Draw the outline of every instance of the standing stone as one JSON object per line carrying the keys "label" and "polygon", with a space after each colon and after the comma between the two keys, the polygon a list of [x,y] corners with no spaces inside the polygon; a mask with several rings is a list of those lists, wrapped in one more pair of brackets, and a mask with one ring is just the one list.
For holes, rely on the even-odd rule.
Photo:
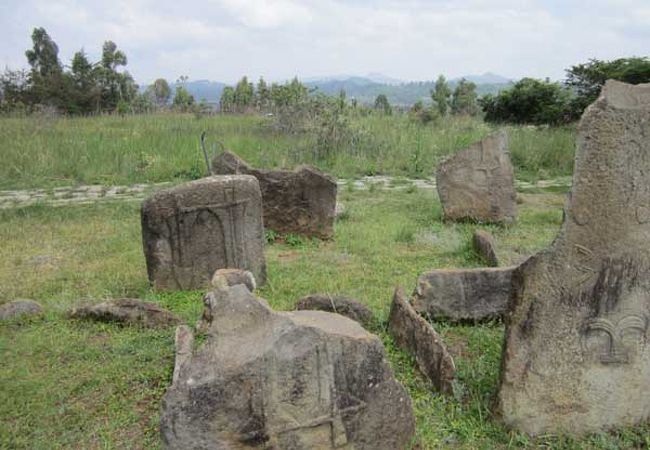
{"label": "standing stone", "polygon": [[447,394],[453,394],[453,381],[455,377],[455,364],[442,339],[428,322],[415,311],[406,298],[403,289],[396,288],[390,312],[388,329],[399,347],[414,355],[420,371],[431,380],[438,391]]}
{"label": "standing stone", "polygon": [[495,242],[492,234],[484,230],[475,230],[472,237],[472,244],[475,251],[490,267],[498,267],[498,258],[496,254]]}
{"label": "standing stone", "polygon": [[516,216],[516,196],[514,182],[514,173],[508,149],[508,137],[504,130],[491,135],[450,157],[439,164],[436,176],[436,182],[445,220],[461,221],[466,220],[489,223],[512,223]]}
{"label": "standing stone", "polygon": [[210,285],[211,278],[218,268],[237,268],[251,271],[258,283],[263,284],[267,275],[264,256],[264,235],[262,221],[261,195],[257,178],[246,175],[209,177],[157,192],[142,204],[142,228],[143,244],[149,278],[154,287],[161,290],[187,290],[204,288]]}
{"label": "standing stone", "polygon": [[650,84],[634,86],[608,80],[597,101],[584,112],[578,130],[578,141],[572,191],[566,205],[564,222],[558,236],[549,248],[529,259],[515,274],[515,294],[507,322],[497,411],[508,426],[532,434],[564,432],[578,434],[648,422],[650,418],[650,228]]}
{"label": "standing stone", "polygon": [[294,233],[310,237],[316,237],[326,239],[333,237],[336,212],[337,182],[332,177],[311,166],[301,166],[294,171],[272,170],[261,170],[253,168],[235,154],[226,151],[215,157],[212,163],[212,171],[216,174],[249,174],[254,176],[259,180],[263,201],[264,226],[282,234]]}
{"label": "standing stone", "polygon": [[506,311],[512,291],[512,275],[515,267],[506,267],[502,268],[454,269],[443,269],[430,271],[419,276],[413,298],[413,306],[417,312],[424,314],[433,319],[442,319],[454,321],[477,321],[501,318]]}
{"label": "standing stone", "polygon": [[242,284],[208,293],[204,302],[211,308],[206,340],[199,349],[188,355],[192,340],[185,328],[177,332],[177,361],[173,383],[162,399],[161,428],[164,446],[168,449],[252,449],[256,448],[305,450],[316,449],[400,450],[406,448],[414,433],[414,418],[410,399],[406,391],[395,379],[390,368],[380,339],[364,330],[358,323],[341,316],[319,311],[274,312]]}

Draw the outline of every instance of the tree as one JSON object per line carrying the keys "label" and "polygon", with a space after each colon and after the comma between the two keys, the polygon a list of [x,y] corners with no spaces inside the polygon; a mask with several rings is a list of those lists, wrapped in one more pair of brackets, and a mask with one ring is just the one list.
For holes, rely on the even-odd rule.
{"label": "tree", "polygon": [[102,57],[98,69],[98,79],[101,91],[102,109],[115,110],[120,100],[130,102],[137,92],[135,84],[131,76],[128,72],[119,72],[118,68],[126,66],[127,62],[127,57],[123,52],[117,49],[117,45],[112,41],[105,41],[102,48]]}
{"label": "tree", "polygon": [[249,82],[245,75],[237,84],[234,91],[234,103],[238,112],[245,112],[249,107],[253,106],[254,100],[254,88],[253,84]]}
{"label": "tree", "polygon": [[234,90],[231,86],[226,86],[223,90],[220,99],[220,111],[223,113],[230,113],[234,112]]}
{"label": "tree", "polygon": [[171,96],[171,89],[167,81],[163,77],[155,80],[152,86],[152,92],[154,100],[159,107],[167,104]]}
{"label": "tree", "polygon": [[485,113],[485,120],[489,122],[505,122],[523,124],[550,124],[555,125],[567,122],[573,119],[572,108],[573,97],[570,90],[557,83],[529,78],[525,78],[515,83],[514,87],[502,91],[496,96],[488,95],[481,98],[480,103]]}
{"label": "tree", "polygon": [[384,114],[389,115],[392,113],[392,109],[385,94],[379,94],[376,98],[374,104],[374,108]]}
{"label": "tree", "polygon": [[566,85],[574,89],[576,93],[576,103],[577,115],[581,114],[584,109],[597,98],[606,80],[611,79],[617,80],[632,84],[646,83],[650,81],[650,59],[646,57],[630,57],[607,61],[592,59],[586,63],[576,65],[567,70]]}
{"label": "tree", "polygon": [[63,68],[58,58],[58,47],[48,34],[44,28],[35,28],[32,33],[32,40],[33,48],[25,52],[28,62],[31,67],[30,78],[30,93],[32,103],[37,103],[62,108],[70,92],[68,92],[69,84],[63,72]]}
{"label": "tree", "polygon": [[453,93],[451,104],[451,109],[454,114],[473,115],[477,114],[478,110],[476,86],[473,82],[466,81],[464,78],[460,80]]}
{"label": "tree", "polygon": [[97,84],[97,74],[94,66],[88,59],[83,49],[74,54],[71,65],[71,75],[74,87],[74,99],[75,107],[79,113],[87,113],[99,109],[101,98],[101,91]]}
{"label": "tree", "polygon": [[271,99],[270,95],[270,91],[264,79],[261,76],[257,85],[256,93],[256,97],[257,109],[262,110],[266,108],[270,105]]}
{"label": "tree", "polygon": [[452,92],[444,76],[440,75],[437,80],[435,84],[435,90],[431,92],[432,101],[433,101],[441,117],[447,114],[449,103],[449,99],[452,93]]}
{"label": "tree", "polygon": [[0,111],[7,111],[22,110],[30,103],[29,92],[31,87],[29,73],[24,70],[20,70],[12,71],[7,68],[0,76]]}
{"label": "tree", "polygon": [[178,110],[182,112],[187,112],[191,110],[195,102],[194,97],[189,93],[185,87],[181,85],[176,87],[176,90],[173,102],[173,107]]}

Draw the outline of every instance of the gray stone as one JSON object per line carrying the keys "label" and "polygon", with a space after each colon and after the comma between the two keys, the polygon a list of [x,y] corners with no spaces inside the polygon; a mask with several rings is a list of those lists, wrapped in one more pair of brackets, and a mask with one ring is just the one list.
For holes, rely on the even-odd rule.
{"label": "gray stone", "polygon": [[214,176],[194,181],[169,189],[161,190],[145,201],[142,207],[142,235],[149,279],[155,288],[161,290],[182,290],[201,289],[209,286],[214,272],[221,268],[237,268],[251,271],[259,284],[264,284],[266,277],[266,269],[264,253],[264,236],[262,220],[261,195],[257,178],[247,175]]}
{"label": "gray stone", "polygon": [[436,175],[436,183],[445,219],[458,221],[467,220],[490,223],[512,223],[516,217],[516,196],[514,182],[514,172],[508,149],[508,137],[504,130],[487,137],[450,157],[439,164]]}
{"label": "gray stone", "polygon": [[634,86],[609,80],[597,100],[584,113],[578,128],[576,159],[572,190],[566,205],[563,225],[552,245],[523,264],[514,276],[515,293],[507,321],[497,412],[508,426],[533,435],[562,432],[580,434],[649,422],[650,416],[650,226],[650,84]]}
{"label": "gray stone", "polygon": [[311,166],[301,166],[294,171],[274,170],[263,170],[251,168],[246,162],[233,153],[225,151],[221,154],[217,155],[212,162],[212,171],[216,174],[249,174],[254,176],[259,180],[263,201],[264,226],[277,232],[283,234],[291,233],[326,239],[333,237],[336,212],[337,182],[332,177]]}
{"label": "gray stone", "polygon": [[419,276],[413,298],[413,306],[417,312],[424,314],[433,319],[444,319],[454,321],[476,321],[501,318],[506,311],[512,291],[512,274],[515,267],[505,267],[503,268],[451,269],[432,270]]}
{"label": "gray stone", "polygon": [[9,320],[20,317],[31,316],[42,314],[43,310],[40,304],[33,300],[25,299],[19,299],[0,305],[0,320]]}
{"label": "gray stone", "polygon": [[484,230],[475,230],[472,237],[472,244],[475,251],[486,263],[489,267],[496,267],[499,265],[496,253],[496,248],[492,234]]}
{"label": "gray stone", "polygon": [[214,274],[212,278],[211,284],[213,288],[223,288],[236,285],[237,284],[244,284],[252,293],[256,288],[256,281],[251,271],[239,269],[218,269]]}
{"label": "gray stone", "polygon": [[[205,300],[212,310],[206,341],[190,357],[177,360],[177,378],[164,396],[161,414],[161,429],[164,447],[170,449],[251,449],[256,448],[299,449],[404,449],[414,435],[414,418],[410,399],[406,391],[394,378],[380,340],[351,319],[320,311],[274,312],[241,284],[209,293]],[[189,346],[185,337],[177,346],[185,351]]]}
{"label": "gray stone", "polygon": [[453,381],[455,377],[455,364],[442,339],[429,323],[416,312],[406,298],[403,289],[396,288],[390,312],[388,329],[399,347],[414,355],[420,371],[431,380],[436,389],[445,394],[453,394]]}
{"label": "gray stone", "polygon": [[296,310],[317,310],[335,313],[342,315],[359,323],[366,327],[371,325],[373,320],[373,313],[367,306],[353,299],[342,296],[331,296],[327,294],[312,294],[299,300],[296,305]]}
{"label": "gray stone", "polygon": [[177,316],[153,303],[146,302],[136,299],[129,299],[125,298],[112,300],[93,305],[87,305],[76,307],[70,311],[70,317],[76,319],[86,319],[105,322],[114,322],[127,325],[136,325],[151,328],[177,325],[182,321]]}

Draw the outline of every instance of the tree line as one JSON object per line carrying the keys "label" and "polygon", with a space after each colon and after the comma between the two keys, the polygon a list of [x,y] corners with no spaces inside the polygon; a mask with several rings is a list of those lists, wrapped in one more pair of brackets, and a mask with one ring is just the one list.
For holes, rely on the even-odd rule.
{"label": "tree line", "polygon": [[[142,93],[126,69],[127,57],[112,40],[104,42],[100,61],[91,62],[83,49],[75,53],[69,65],[65,66],[60,62],[58,46],[43,28],[35,28],[32,34],[32,47],[25,52],[29,70],[6,70],[0,76],[0,112],[17,111],[29,112],[43,108],[51,108],[67,114],[88,114],[108,112],[124,113],[128,112],[145,113],[168,108],[183,112],[204,113],[210,108],[204,101],[197,102],[184,85],[188,78],[184,76],[179,77],[172,100],[172,89],[165,79],[159,78]],[[650,60],[646,57],[630,57],[606,61],[594,59],[566,70],[567,75],[563,83],[525,77],[497,94],[488,94],[478,98],[476,83],[461,79],[452,90],[444,75],[439,76],[430,92],[430,101],[426,106],[422,100],[417,102],[407,112],[415,119],[425,123],[447,115],[482,115],[487,122],[559,125],[577,120],[588,105],[593,102],[607,79],[614,79],[634,84],[650,82]],[[245,75],[233,86],[226,86],[221,93],[219,109],[223,113],[265,113],[297,115],[311,109],[314,114],[322,113],[329,106],[348,102],[353,109],[358,107],[355,99],[347,100],[344,92],[327,100],[325,95],[307,87],[296,78],[288,82],[268,84],[262,77],[254,84]],[[385,94],[378,94],[370,108],[380,114],[390,115],[394,110]]]}

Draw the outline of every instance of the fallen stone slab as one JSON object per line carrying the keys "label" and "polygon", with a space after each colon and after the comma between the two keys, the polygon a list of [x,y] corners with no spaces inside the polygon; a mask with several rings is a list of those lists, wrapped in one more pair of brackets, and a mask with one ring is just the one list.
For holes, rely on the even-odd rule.
{"label": "fallen stone slab", "polygon": [[496,252],[496,246],[492,234],[484,230],[475,230],[472,237],[472,244],[475,251],[486,263],[490,267],[497,267],[499,264],[498,258]]}
{"label": "fallen stone slab", "polygon": [[430,271],[419,276],[412,301],[414,309],[419,313],[427,316],[431,319],[442,319],[454,321],[477,321],[502,318],[507,309],[512,290],[512,276],[515,266],[500,268],[456,269],[444,269]]}
{"label": "fallen stone slab", "polygon": [[11,320],[19,317],[23,317],[39,315],[43,313],[42,307],[38,302],[28,299],[19,299],[0,305],[0,320],[2,321]]}
{"label": "fallen stone slab", "polygon": [[205,300],[211,311],[206,341],[187,358],[188,338],[183,330],[176,347],[183,350],[182,357],[177,358],[176,378],[163,397],[161,416],[162,443],[166,449],[241,449],[249,448],[307,449],[404,449],[414,436],[414,417],[410,399],[406,391],[394,378],[380,339],[364,330],[358,323],[341,316],[320,311],[274,312],[241,284],[209,293]]}
{"label": "fallen stone slab", "polygon": [[468,220],[487,223],[512,223],[516,217],[516,195],[514,183],[514,172],[508,149],[508,137],[505,131],[499,131],[442,161],[438,166],[436,174],[436,184],[445,220],[461,221]]}
{"label": "fallen stone slab", "polygon": [[586,109],[579,124],[573,185],[565,207],[564,221],[558,235],[550,247],[526,261],[514,275],[515,292],[507,318],[496,412],[509,427],[534,435],[557,433],[576,435],[649,423],[650,414],[650,84],[631,85],[609,80],[596,101]]}
{"label": "fallen stone slab", "polygon": [[104,322],[114,322],[127,325],[136,325],[150,328],[171,326],[181,324],[181,319],[169,311],[153,303],[146,302],[136,299],[131,299],[125,298],[112,300],[93,305],[80,306],[75,308],[70,311],[70,317],[76,319],[86,319]]}
{"label": "fallen stone slab", "polygon": [[263,202],[264,227],[282,234],[292,233],[312,237],[328,239],[333,237],[336,211],[337,183],[335,179],[314,167],[308,166],[301,166],[294,171],[253,169],[250,165],[233,153],[226,151],[213,158],[211,171],[215,174],[248,174],[256,177],[259,181]]}
{"label": "fallen stone slab", "polygon": [[159,191],[143,202],[141,214],[143,245],[149,279],[156,290],[182,290],[203,289],[210,286],[212,276],[218,268],[237,268],[251,271],[259,285],[264,284],[266,277],[266,266],[264,254],[264,234],[262,218],[262,200],[258,180],[249,174],[208,177]]}
{"label": "fallen stone slab", "polygon": [[419,370],[431,381],[437,390],[445,394],[453,394],[453,382],[456,370],[454,362],[442,339],[428,322],[415,311],[406,298],[403,289],[396,288],[390,312],[388,330],[399,347],[415,356]]}
{"label": "fallen stone slab", "polygon": [[343,296],[331,296],[327,294],[313,294],[302,298],[297,302],[295,310],[317,310],[335,313],[345,316],[365,326],[371,325],[373,320],[373,312],[365,305],[356,300]]}

